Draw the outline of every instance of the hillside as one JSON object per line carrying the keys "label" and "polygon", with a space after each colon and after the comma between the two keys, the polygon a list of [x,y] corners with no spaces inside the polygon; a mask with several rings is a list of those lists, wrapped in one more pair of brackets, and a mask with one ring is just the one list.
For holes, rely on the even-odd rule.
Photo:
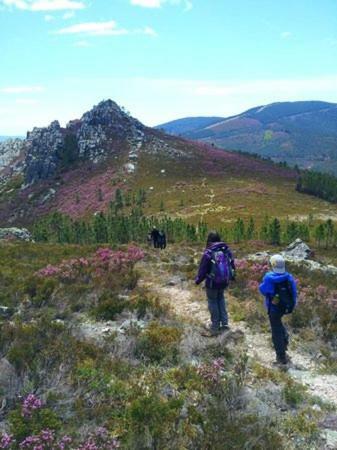
{"label": "hillside", "polygon": [[[35,128],[15,147],[5,147],[0,182],[0,226],[27,226],[29,230],[0,228],[0,448],[8,450],[156,450],[161,449],[216,450],[230,449],[331,450],[337,447],[336,339],[337,205],[295,191],[297,172],[277,164],[164,133],[145,126],[107,99],[62,128],[57,120],[45,128]],[[288,351],[292,360],[286,367],[275,367],[267,316],[258,288],[272,253],[284,251],[288,269],[295,275],[299,291],[297,310],[285,319],[292,339]],[[230,245],[236,260],[236,278],[226,292],[230,328],[210,338],[205,331],[209,318],[204,290],[194,282],[209,227],[217,228]],[[145,239],[153,224],[167,233],[168,245],[165,250],[154,249]],[[308,249],[300,239],[287,246],[298,237],[306,239],[313,249]]]}
{"label": "hillside", "polygon": [[273,213],[281,219],[306,217],[311,214],[318,218],[337,217],[337,207],[326,202],[295,192],[296,172],[271,163],[178,138],[144,126],[140,122],[124,113],[113,101],[109,100],[100,103],[77,120],[73,120],[63,129],[56,120],[48,128],[36,128],[28,134],[14,163],[7,166],[0,173],[3,179],[0,195],[0,222],[2,226],[13,224],[29,225],[38,217],[56,210],[76,218],[89,216],[98,211],[106,211],[118,190],[131,197],[141,190],[145,192],[147,201],[143,204],[143,212],[147,215],[172,215],[194,223],[206,218],[210,225],[232,223],[239,217],[248,218],[253,214],[257,222],[261,222],[266,215],[270,215],[270,205],[274,205]]}
{"label": "hillside", "polygon": [[337,173],[337,104],[315,101],[300,101],[298,102],[281,102],[253,108],[239,115],[221,119],[217,122],[207,124],[207,117],[201,119],[206,122],[205,126],[199,118],[196,123],[202,123],[198,129],[194,125],[194,118],[181,119],[157,126],[170,133],[211,143],[223,148],[255,153],[265,157],[269,157],[277,161],[286,161],[292,165],[296,164],[303,168],[313,168]]}

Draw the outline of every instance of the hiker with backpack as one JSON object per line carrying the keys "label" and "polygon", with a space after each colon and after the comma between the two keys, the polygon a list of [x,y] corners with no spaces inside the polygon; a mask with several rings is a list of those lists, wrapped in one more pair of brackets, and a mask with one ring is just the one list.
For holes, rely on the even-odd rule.
{"label": "hiker with backpack", "polygon": [[282,321],[282,317],[286,314],[290,314],[296,306],[297,292],[296,283],[292,275],[286,271],[285,265],[285,261],[282,255],[276,254],[270,258],[271,271],[267,272],[264,276],[263,280],[259,287],[260,291],[265,297],[265,306],[268,312],[271,328],[272,340],[276,355],[276,364],[283,366],[287,364],[290,360],[286,352],[289,344],[289,335]]}
{"label": "hiker with backpack", "polygon": [[159,232],[155,225],[153,228],[150,234],[153,244],[154,248],[158,248],[159,247],[158,242],[159,236]]}
{"label": "hiker with backpack", "polygon": [[160,230],[158,236],[158,247],[161,249],[165,249],[166,247],[166,235],[164,231],[162,230]]}
{"label": "hiker with backpack", "polygon": [[227,245],[221,239],[218,233],[213,231],[209,233],[206,244],[206,248],[201,259],[198,274],[195,279],[195,282],[198,286],[202,281],[206,280],[206,292],[208,303],[208,307],[211,318],[211,325],[208,331],[210,336],[216,336],[222,331],[229,329],[228,322],[228,317],[224,293],[225,290],[228,286],[230,281],[235,279],[235,263],[232,253]]}

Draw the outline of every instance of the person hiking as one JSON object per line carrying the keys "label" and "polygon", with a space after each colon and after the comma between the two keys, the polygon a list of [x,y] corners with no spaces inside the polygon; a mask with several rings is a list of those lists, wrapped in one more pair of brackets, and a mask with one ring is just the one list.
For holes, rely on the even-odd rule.
{"label": "person hiking", "polygon": [[228,317],[224,292],[230,281],[235,279],[235,263],[232,253],[226,243],[222,242],[220,236],[216,231],[211,231],[208,236],[205,250],[200,262],[198,273],[194,281],[198,285],[206,279],[206,294],[208,302],[208,307],[211,318],[211,326],[207,331],[209,336],[216,336],[222,331],[229,329],[228,322]]}
{"label": "person hiking", "polygon": [[166,247],[166,235],[164,231],[162,230],[160,230],[158,236],[158,247],[161,249],[165,249]]}
{"label": "person hiking", "polygon": [[158,248],[158,244],[159,232],[155,225],[150,233],[154,248]]}
{"label": "person hiking", "polygon": [[271,270],[264,275],[263,280],[259,287],[261,294],[265,296],[265,306],[268,312],[271,329],[273,346],[276,354],[276,364],[283,366],[290,362],[287,352],[289,341],[289,336],[287,330],[282,321],[283,316],[292,312],[296,305],[297,293],[296,283],[292,275],[286,271],[285,262],[283,255],[275,254],[270,259]]}

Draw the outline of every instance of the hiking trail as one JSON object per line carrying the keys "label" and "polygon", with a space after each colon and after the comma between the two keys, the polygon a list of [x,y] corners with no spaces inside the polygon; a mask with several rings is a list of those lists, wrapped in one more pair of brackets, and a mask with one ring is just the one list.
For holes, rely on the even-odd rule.
{"label": "hiking trail", "polygon": [[[209,322],[209,314],[205,297],[205,293],[200,286],[195,287],[193,280],[188,280],[165,269],[165,263],[160,263],[160,256],[157,263],[152,264],[153,271],[144,270],[145,266],[140,266],[141,272],[140,284],[154,293],[164,302],[168,304],[177,317],[199,326],[203,326]],[[337,376],[319,373],[316,360],[297,349],[290,348],[288,352],[292,362],[287,372],[292,379],[306,386],[311,394],[337,407]],[[232,332],[238,331],[243,332],[248,356],[266,368],[274,368],[275,354],[272,348],[270,334],[266,333],[255,333],[243,322],[233,322],[229,312],[229,325]],[[226,300],[229,304],[232,299],[227,292]],[[214,337],[210,339],[218,339]]]}

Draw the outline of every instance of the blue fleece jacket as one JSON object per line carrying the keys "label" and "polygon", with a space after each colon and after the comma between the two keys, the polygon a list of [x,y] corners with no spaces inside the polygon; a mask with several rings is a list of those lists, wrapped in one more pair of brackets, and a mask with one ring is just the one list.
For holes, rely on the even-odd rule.
{"label": "blue fleece jacket", "polygon": [[295,302],[295,306],[297,299],[297,290],[296,283],[293,277],[290,273],[286,272],[283,274],[279,274],[271,271],[266,273],[264,277],[262,282],[259,287],[261,294],[265,296],[265,305],[266,309],[274,311],[278,311],[278,306],[271,303],[271,301],[275,294],[275,284],[288,280],[290,281],[292,288],[293,295]]}

